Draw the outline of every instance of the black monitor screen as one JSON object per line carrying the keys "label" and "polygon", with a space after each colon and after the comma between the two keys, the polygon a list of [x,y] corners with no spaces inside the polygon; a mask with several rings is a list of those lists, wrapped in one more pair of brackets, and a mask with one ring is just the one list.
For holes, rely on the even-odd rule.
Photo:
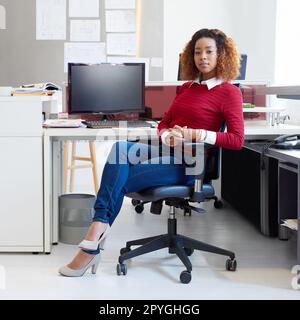
{"label": "black monitor screen", "polygon": [[235,79],[238,80],[244,80],[246,79],[246,75],[247,59],[247,55],[245,54],[241,54],[240,71],[240,75]]}
{"label": "black monitor screen", "polygon": [[95,64],[68,63],[69,113],[91,113],[108,114],[134,112],[143,112],[145,103],[144,99],[145,85],[145,64],[139,63],[109,64],[111,63]]}

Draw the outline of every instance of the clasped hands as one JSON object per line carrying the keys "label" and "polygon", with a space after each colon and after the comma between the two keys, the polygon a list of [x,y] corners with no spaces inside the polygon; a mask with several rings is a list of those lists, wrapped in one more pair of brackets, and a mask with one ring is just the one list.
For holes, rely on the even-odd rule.
{"label": "clasped hands", "polygon": [[165,139],[165,143],[171,147],[175,147],[182,144],[183,141],[192,142],[196,142],[203,141],[205,138],[206,134],[206,130],[200,129],[193,129],[189,128],[186,126],[183,127],[176,125],[172,128],[169,128],[168,131],[169,132]]}

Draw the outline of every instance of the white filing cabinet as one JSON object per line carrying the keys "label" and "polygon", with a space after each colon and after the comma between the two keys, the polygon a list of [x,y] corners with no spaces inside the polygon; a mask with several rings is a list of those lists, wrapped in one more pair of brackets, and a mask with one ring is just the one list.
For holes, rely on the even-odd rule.
{"label": "white filing cabinet", "polygon": [[43,219],[44,221],[43,206],[43,148],[42,125],[42,115],[43,107],[52,99],[47,97],[0,97],[0,115],[1,119],[0,132],[0,252],[43,252],[44,248]]}

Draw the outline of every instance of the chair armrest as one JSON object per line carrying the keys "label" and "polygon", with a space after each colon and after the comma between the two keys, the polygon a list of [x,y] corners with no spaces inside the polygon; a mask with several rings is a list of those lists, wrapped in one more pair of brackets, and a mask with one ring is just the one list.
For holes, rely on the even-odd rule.
{"label": "chair armrest", "polygon": [[190,165],[188,168],[189,170],[188,174],[191,175],[195,176],[196,179],[203,179],[205,172],[205,164],[206,152],[207,144],[203,142],[185,142],[184,145],[184,149],[185,159],[186,163]]}

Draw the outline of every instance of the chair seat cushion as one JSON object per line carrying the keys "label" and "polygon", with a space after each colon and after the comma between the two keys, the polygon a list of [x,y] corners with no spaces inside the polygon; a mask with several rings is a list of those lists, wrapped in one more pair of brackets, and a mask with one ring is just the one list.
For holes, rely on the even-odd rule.
{"label": "chair seat cushion", "polygon": [[[155,187],[146,189],[139,192],[131,193],[126,194],[127,197],[138,200],[145,201],[155,201],[168,198],[189,198],[192,196],[194,188],[193,186],[179,185],[172,185],[174,186],[169,186]],[[202,190],[205,196],[206,197],[210,197],[214,195],[214,187],[210,184],[204,184]]]}

